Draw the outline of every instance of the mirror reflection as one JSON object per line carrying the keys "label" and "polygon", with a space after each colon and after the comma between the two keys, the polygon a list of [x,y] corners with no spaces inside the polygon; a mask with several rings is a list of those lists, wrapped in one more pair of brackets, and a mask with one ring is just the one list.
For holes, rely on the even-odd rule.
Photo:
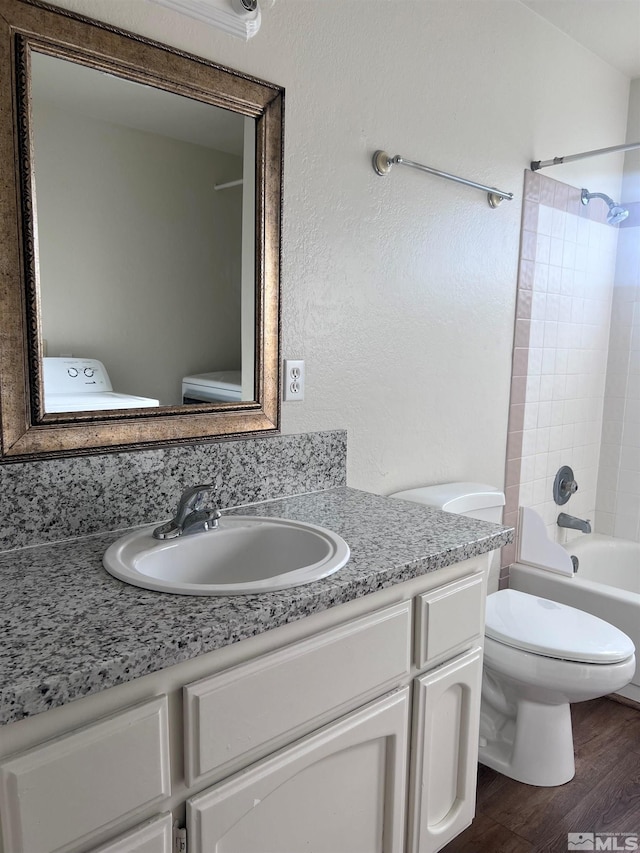
{"label": "mirror reflection", "polygon": [[201,402],[254,400],[254,315],[255,119],[35,51],[31,54],[33,168],[45,406],[45,413],[150,406],[171,406]]}

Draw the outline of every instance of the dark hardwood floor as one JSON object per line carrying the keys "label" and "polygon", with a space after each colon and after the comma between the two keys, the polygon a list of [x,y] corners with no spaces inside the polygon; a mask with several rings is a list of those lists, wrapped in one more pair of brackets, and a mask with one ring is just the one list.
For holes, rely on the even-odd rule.
{"label": "dark hardwood floor", "polygon": [[[636,833],[640,843],[640,710],[604,698],[572,705],[576,775],[568,784],[553,788],[538,788],[513,781],[484,766],[479,765],[477,811],[473,825],[443,849],[440,853],[568,853],[568,833]],[[621,838],[612,849],[625,850],[624,845],[632,843]]]}

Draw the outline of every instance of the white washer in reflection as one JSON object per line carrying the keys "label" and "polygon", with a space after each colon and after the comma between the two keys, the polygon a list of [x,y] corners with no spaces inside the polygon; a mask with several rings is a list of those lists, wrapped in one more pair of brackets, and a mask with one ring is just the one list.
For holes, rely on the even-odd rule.
{"label": "white washer in reflection", "polygon": [[241,370],[229,370],[197,374],[184,377],[182,381],[182,391],[183,403],[216,402],[237,402],[242,401]]}
{"label": "white washer in reflection", "polygon": [[45,413],[50,413],[138,408],[159,406],[159,401],[155,399],[114,392],[107,372],[103,364],[97,359],[65,357],[48,357],[43,359],[43,369]]}

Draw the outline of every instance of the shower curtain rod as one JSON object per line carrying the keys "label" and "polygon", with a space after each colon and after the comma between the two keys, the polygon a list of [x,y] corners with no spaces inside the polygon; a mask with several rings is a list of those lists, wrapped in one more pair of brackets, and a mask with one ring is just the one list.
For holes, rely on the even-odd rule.
{"label": "shower curtain rod", "polygon": [[373,156],[372,165],[377,174],[381,176],[388,174],[394,164],[407,166],[474,188],[487,192],[488,204],[495,209],[504,199],[513,200],[513,193],[506,192],[445,172],[406,159],[398,155],[391,157],[385,151],[377,150]]}
{"label": "shower curtain rod", "polygon": [[530,167],[532,171],[536,171],[542,168],[557,165],[594,156],[611,153],[627,151],[640,148],[640,142],[632,143],[584,152],[578,154],[561,157],[557,157],[546,161],[532,161]]}

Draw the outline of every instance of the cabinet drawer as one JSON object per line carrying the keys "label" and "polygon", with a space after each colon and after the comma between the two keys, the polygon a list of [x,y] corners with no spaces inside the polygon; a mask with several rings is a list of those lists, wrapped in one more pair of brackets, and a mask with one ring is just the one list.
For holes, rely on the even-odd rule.
{"label": "cabinet drawer", "polygon": [[168,813],[159,816],[118,837],[111,842],[94,849],[91,853],[172,853],[173,847],[172,822],[172,815]]}
{"label": "cabinet drawer", "polygon": [[216,769],[219,776],[268,753],[363,701],[371,698],[387,686],[393,686],[410,671],[411,645],[411,602],[407,601],[380,611],[185,687],[185,774],[189,787]]}
{"label": "cabinet drawer", "polygon": [[107,830],[123,819],[161,802],[170,792],[167,710],[167,698],[163,696],[141,704],[4,761],[0,765],[0,815],[6,853],[63,853],[79,842],[89,842],[101,831]]}
{"label": "cabinet drawer", "polygon": [[416,606],[416,666],[421,669],[428,664],[440,661],[473,644],[484,632],[484,574],[476,574],[423,594],[417,597]]}

